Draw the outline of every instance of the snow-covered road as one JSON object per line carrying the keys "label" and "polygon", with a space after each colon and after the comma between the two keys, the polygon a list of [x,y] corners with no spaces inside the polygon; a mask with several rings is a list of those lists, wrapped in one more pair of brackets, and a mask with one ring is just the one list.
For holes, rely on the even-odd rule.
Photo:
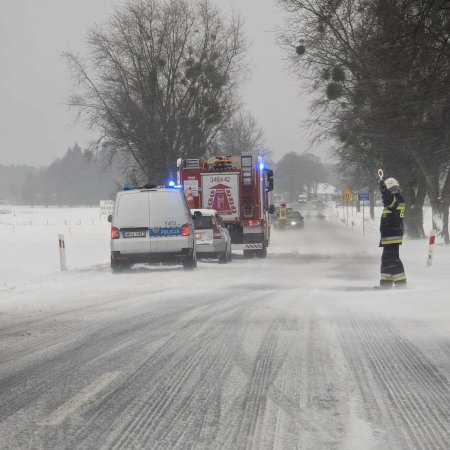
{"label": "snow-covered road", "polygon": [[16,274],[3,282],[0,299],[0,448],[17,449],[180,448],[219,449],[357,449],[450,448],[450,307],[447,256],[436,254],[436,268],[424,269],[425,249],[423,242],[410,242],[401,249],[411,289],[382,292],[369,289],[378,282],[379,258],[376,232],[363,235],[340,222],[331,208],[324,211],[309,211],[302,231],[273,232],[268,258],[247,260],[237,255],[229,266],[205,261],[192,274],[175,267],[141,267],[113,276],[107,264],[107,239],[94,239],[95,233],[78,241],[78,251],[95,255],[95,259],[64,274],[48,273],[43,277],[18,284]]}

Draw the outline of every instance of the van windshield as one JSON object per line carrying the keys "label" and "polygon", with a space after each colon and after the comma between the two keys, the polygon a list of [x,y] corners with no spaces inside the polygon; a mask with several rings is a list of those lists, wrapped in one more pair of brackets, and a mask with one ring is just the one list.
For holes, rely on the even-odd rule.
{"label": "van windshield", "polygon": [[195,218],[193,219],[194,223],[194,228],[197,229],[213,229],[212,218],[211,216],[200,216],[202,217]]}

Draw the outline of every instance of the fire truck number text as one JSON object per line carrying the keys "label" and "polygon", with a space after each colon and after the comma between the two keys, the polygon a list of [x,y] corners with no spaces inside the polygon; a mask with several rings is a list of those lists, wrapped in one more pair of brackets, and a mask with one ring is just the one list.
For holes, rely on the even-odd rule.
{"label": "fire truck number text", "polygon": [[229,176],[222,177],[220,176],[216,176],[214,177],[210,177],[210,183],[224,182],[228,182],[228,184],[231,180]]}

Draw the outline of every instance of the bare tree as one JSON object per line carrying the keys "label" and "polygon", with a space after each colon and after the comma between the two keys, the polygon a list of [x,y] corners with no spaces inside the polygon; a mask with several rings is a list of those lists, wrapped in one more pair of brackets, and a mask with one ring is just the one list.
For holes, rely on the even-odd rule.
{"label": "bare tree", "polygon": [[68,102],[87,120],[89,125],[100,132],[98,144],[103,143],[115,155],[123,155],[128,161],[133,160],[142,179],[161,182],[173,171],[178,157],[193,157],[202,155],[218,132],[234,113],[236,103],[236,87],[245,68],[246,43],[239,17],[234,15],[228,20],[206,0],[194,3],[187,0],[133,0],[117,11],[104,26],[91,29],[88,34],[89,54],[83,59],[70,52],[64,53],[77,82],[77,92]]}
{"label": "bare tree", "polygon": [[310,153],[299,154],[295,152],[290,152],[283,155],[277,165],[276,171],[277,177],[277,192],[288,193],[290,201],[296,201],[299,193],[317,193],[317,187],[318,183],[328,182],[330,175],[319,157]]}
{"label": "bare tree", "polygon": [[237,113],[219,132],[214,146],[214,150],[226,155],[245,153],[249,152],[253,153],[257,153],[262,156],[270,159],[271,155],[271,151],[267,147],[265,143],[263,130],[258,124],[256,120],[251,114],[247,113],[240,109]]}

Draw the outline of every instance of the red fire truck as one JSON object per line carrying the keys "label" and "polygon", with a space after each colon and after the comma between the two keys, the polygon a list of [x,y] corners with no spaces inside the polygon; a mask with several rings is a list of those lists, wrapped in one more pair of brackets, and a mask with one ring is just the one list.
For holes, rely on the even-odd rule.
{"label": "red fire truck", "polygon": [[183,189],[191,209],[201,208],[214,209],[220,214],[231,235],[233,250],[243,250],[246,257],[256,256],[264,258],[267,254],[267,248],[270,238],[270,214],[275,212],[273,205],[269,206],[269,192],[273,190],[273,171],[266,168],[261,157],[253,154],[244,154],[236,156],[217,156],[206,160],[196,159],[181,159],[177,160],[178,172],[178,183]]}

